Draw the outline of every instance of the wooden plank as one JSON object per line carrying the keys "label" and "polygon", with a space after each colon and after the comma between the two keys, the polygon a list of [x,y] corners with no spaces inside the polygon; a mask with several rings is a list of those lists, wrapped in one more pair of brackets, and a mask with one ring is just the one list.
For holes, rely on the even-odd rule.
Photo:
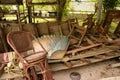
{"label": "wooden plank", "polygon": [[67,51],[66,55],[67,54],[76,53],[76,52],[85,50],[95,47],[102,45],[100,44],[94,44],[92,45],[83,47],[74,49],[72,50]]}
{"label": "wooden plank", "polygon": [[102,59],[106,56],[104,55],[98,55],[93,58],[100,59]]}
{"label": "wooden plank", "polygon": [[91,63],[89,60],[85,59],[80,59],[80,61],[82,61],[84,63]]}
{"label": "wooden plank", "polygon": [[[102,54],[108,53],[116,50],[120,48],[119,47],[118,45],[117,47],[115,46],[111,46],[109,47],[101,48],[91,51],[87,51],[87,52],[76,55],[70,57],[66,56],[63,58],[67,58],[67,61],[76,60],[76,59],[80,59],[88,57],[96,56]],[[49,60],[49,63],[52,63],[63,62],[63,60]],[[112,47],[115,47],[114,49],[110,48]]]}
{"label": "wooden plank", "polygon": [[111,44],[118,45],[120,45],[120,38],[116,39],[108,42]]}
{"label": "wooden plank", "polygon": [[111,68],[120,67],[120,61],[119,63],[111,64],[110,66]]}
{"label": "wooden plank", "polygon": [[103,55],[110,56],[114,56],[114,54],[112,53],[106,53]]}
{"label": "wooden plank", "polygon": [[120,76],[115,76],[117,77],[111,77],[99,79],[100,80],[120,80]]}
{"label": "wooden plank", "polygon": [[95,43],[87,37],[85,37],[86,40],[88,44],[93,45]]}
{"label": "wooden plank", "polygon": [[41,2],[35,3],[31,3],[31,5],[56,5],[57,3],[57,1],[53,2]]}
{"label": "wooden plank", "polygon": [[[57,63],[55,64],[50,64],[51,70],[53,71],[57,71],[61,70],[70,69],[68,67],[61,63]],[[113,53],[116,55],[112,56],[108,56],[102,59],[91,58],[88,60],[92,63],[89,64],[102,61],[113,58],[118,57],[120,56],[120,54],[118,53]],[[77,63],[77,64],[72,66],[72,68],[73,68],[86,65],[90,63]]]}

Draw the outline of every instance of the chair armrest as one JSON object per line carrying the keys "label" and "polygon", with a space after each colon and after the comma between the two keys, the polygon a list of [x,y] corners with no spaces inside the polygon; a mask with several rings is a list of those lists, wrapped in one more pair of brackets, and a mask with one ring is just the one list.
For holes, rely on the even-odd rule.
{"label": "chair armrest", "polygon": [[34,54],[42,53],[46,54],[46,52],[44,51],[39,51],[37,52],[32,52],[32,53],[25,56],[23,58],[30,56]]}

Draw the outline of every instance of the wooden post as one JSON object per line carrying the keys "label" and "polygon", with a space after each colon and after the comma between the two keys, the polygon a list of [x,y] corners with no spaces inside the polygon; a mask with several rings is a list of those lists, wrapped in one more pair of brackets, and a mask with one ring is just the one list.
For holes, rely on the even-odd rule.
{"label": "wooden post", "polygon": [[31,9],[31,5],[30,5],[32,2],[32,0],[26,0],[26,4],[28,9],[28,19],[29,23],[32,23],[32,18]]}
{"label": "wooden post", "polygon": [[97,12],[97,23],[100,23],[101,21],[101,14],[103,2],[103,0],[99,0],[99,2]]}
{"label": "wooden post", "polygon": [[32,19],[31,10],[31,6],[28,6],[28,17],[29,23],[32,23]]}
{"label": "wooden post", "polygon": [[17,18],[19,25],[19,30],[22,30],[22,27],[20,19],[20,11],[18,3],[17,6]]}
{"label": "wooden post", "polygon": [[57,20],[58,22],[62,20],[63,11],[65,6],[66,0],[58,0],[58,7],[57,16]]}

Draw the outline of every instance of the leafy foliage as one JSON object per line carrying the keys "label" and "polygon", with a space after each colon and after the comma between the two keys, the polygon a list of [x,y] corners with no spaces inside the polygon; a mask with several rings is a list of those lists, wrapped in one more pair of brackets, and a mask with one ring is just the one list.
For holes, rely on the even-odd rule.
{"label": "leafy foliage", "polygon": [[103,3],[104,10],[112,9],[116,9],[115,8],[119,2],[119,0],[104,0]]}
{"label": "leafy foliage", "polygon": [[32,0],[32,2],[52,2],[57,0]]}

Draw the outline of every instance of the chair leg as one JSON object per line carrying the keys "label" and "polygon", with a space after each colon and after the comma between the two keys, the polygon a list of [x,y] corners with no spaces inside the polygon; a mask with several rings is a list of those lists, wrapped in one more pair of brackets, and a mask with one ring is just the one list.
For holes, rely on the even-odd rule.
{"label": "chair leg", "polygon": [[27,79],[30,80],[31,80],[30,75],[28,73],[28,68],[24,68],[24,72]]}
{"label": "chair leg", "polygon": [[43,79],[44,80],[48,80],[47,77],[45,67],[43,63],[43,61],[41,61],[39,65],[41,73],[42,73]]}
{"label": "chair leg", "polygon": [[44,61],[41,61],[39,65],[40,67],[41,72],[43,76],[44,80],[53,80],[52,74],[49,67],[48,62],[47,60],[42,60]]}
{"label": "chair leg", "polygon": [[[29,66],[28,68],[24,68],[25,76],[26,76],[28,80],[38,80],[37,75],[35,71],[34,67],[30,67],[30,72],[28,73]],[[32,78],[31,79],[31,77],[32,77]]]}
{"label": "chair leg", "polygon": [[48,78],[50,80],[54,80],[52,74],[52,73],[48,64],[48,60],[46,58],[45,63],[45,69],[47,70],[46,74],[47,72]]}
{"label": "chair leg", "polygon": [[33,79],[31,80],[38,80],[37,74],[34,67],[31,67],[30,70],[30,74],[31,74]]}

